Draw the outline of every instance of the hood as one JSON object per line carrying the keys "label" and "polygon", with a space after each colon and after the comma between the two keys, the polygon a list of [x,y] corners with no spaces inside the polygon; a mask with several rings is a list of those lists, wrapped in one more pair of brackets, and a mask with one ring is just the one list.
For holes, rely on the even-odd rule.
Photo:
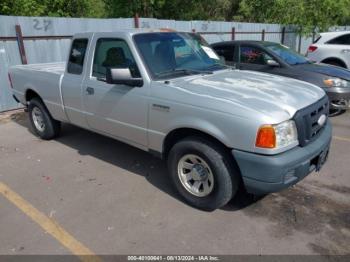
{"label": "hood", "polygon": [[200,103],[203,99],[199,98],[210,98],[212,100],[206,100],[206,107],[221,108],[225,105],[231,108],[230,113],[244,115],[252,115],[252,111],[262,113],[275,119],[290,118],[299,110],[321,99],[325,94],[322,89],[314,85],[301,81],[279,76],[251,71],[229,70],[222,70],[210,75],[201,76],[197,75],[196,76],[174,79],[171,81],[173,86],[179,88],[184,89],[198,98],[195,102]]}
{"label": "hood", "polygon": [[326,64],[319,64],[313,63],[315,64],[310,64],[296,65],[295,67],[303,71],[316,73],[328,76],[341,78],[350,81],[350,71],[346,69],[339,67]]}

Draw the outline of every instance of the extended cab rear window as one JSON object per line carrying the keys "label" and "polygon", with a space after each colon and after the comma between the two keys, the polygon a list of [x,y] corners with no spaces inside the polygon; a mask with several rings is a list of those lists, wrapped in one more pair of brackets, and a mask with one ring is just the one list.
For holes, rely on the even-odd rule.
{"label": "extended cab rear window", "polygon": [[71,49],[68,63],[67,70],[68,73],[80,75],[82,73],[85,55],[88,43],[88,39],[75,39],[72,44],[72,48]]}

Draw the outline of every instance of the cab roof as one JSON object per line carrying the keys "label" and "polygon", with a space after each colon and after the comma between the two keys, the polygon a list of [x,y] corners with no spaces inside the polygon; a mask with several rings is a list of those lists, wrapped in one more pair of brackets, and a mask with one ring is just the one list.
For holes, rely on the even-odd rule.
{"label": "cab roof", "polygon": [[111,35],[115,34],[132,35],[144,33],[153,33],[157,32],[160,33],[179,32],[172,29],[166,28],[162,28],[160,29],[121,29],[117,31],[111,31],[87,32],[74,34],[74,37],[78,37],[96,35],[104,35],[109,34]]}

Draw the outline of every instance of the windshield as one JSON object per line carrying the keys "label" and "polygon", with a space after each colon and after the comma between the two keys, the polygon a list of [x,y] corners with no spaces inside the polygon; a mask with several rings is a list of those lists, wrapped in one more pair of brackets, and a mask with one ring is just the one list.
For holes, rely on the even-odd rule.
{"label": "windshield", "polygon": [[134,36],[134,41],[147,67],[153,78],[160,79],[178,77],[191,74],[209,74],[216,70],[226,68],[213,50],[201,36],[191,33],[167,32],[160,32],[158,33],[150,33],[138,34]]}
{"label": "windshield", "polygon": [[274,45],[265,46],[280,58],[290,65],[294,65],[305,64],[311,63],[307,58],[284,46],[282,45],[278,45],[274,44]]}

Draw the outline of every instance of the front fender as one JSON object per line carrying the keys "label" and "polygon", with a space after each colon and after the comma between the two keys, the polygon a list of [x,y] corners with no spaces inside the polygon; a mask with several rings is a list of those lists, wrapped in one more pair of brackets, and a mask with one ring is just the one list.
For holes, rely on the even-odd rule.
{"label": "front fender", "polygon": [[177,111],[172,107],[168,113],[156,111],[151,111],[149,122],[149,148],[159,152],[163,152],[163,147],[164,141],[169,134],[175,130],[185,128],[195,130],[206,134],[216,139],[229,148],[234,148],[247,151],[253,151],[255,143],[256,130],[258,130],[259,123],[258,122],[224,113],[221,113],[201,108],[189,107],[191,108],[182,108]]}

